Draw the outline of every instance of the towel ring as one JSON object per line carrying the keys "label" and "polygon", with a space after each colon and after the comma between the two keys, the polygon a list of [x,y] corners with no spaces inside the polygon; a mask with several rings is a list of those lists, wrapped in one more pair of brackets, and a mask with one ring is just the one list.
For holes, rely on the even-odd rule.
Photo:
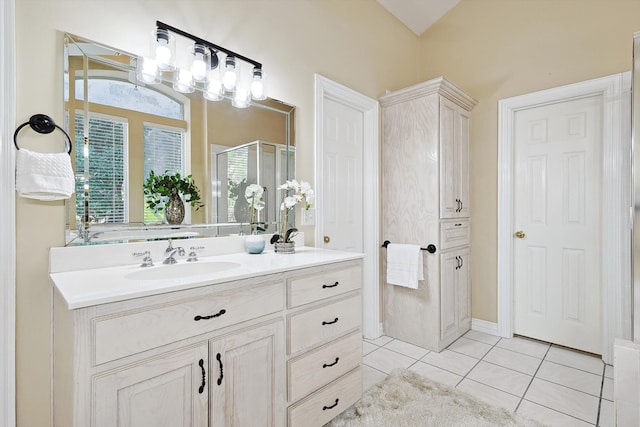
{"label": "towel ring", "polygon": [[57,128],[65,135],[66,139],[65,145],[68,149],[66,153],[71,154],[72,146],[72,142],[70,137],[66,131],[56,124],[49,116],[42,114],[36,114],[30,117],[29,121],[24,123],[17,128],[14,133],[14,144],[17,150],[20,149],[17,142],[17,136],[20,130],[28,124],[35,132],[42,134],[48,134],[53,132]]}

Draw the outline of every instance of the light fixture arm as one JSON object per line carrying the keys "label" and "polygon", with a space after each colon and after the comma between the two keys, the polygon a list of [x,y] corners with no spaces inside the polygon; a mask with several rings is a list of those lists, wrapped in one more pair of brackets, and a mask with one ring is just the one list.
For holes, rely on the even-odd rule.
{"label": "light fixture arm", "polygon": [[156,21],[156,26],[157,28],[166,30],[190,39],[196,43],[201,44],[209,48],[212,52],[212,55],[218,51],[224,52],[227,56],[231,56],[251,64],[258,69],[262,69],[262,64],[245,56],[236,53],[232,51],[220,46],[205,40],[159,21]]}

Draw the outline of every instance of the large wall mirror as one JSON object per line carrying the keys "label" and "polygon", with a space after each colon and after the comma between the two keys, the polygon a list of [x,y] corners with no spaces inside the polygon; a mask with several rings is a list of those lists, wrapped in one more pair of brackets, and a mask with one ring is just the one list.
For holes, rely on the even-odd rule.
{"label": "large wall mirror", "polygon": [[[64,34],[64,102],[67,130],[75,142],[72,157],[76,178],[76,193],[67,203],[67,245],[114,241],[201,236],[205,237],[248,233],[249,211],[244,192],[247,185],[257,183],[264,188],[265,207],[253,221],[263,223],[267,233],[275,232],[280,202],[277,187],[295,174],[294,106],[269,98],[263,101],[252,101],[247,108],[235,108],[227,97],[217,102],[205,99],[202,92],[181,93],[173,89],[172,82],[166,79],[157,84],[145,84],[137,78],[138,56],[70,34]],[[156,212],[145,203],[144,185],[151,171],[158,174],[179,172],[183,176],[191,176],[200,193],[202,207],[194,209],[187,202],[185,219],[181,225],[167,225],[163,212]]]}

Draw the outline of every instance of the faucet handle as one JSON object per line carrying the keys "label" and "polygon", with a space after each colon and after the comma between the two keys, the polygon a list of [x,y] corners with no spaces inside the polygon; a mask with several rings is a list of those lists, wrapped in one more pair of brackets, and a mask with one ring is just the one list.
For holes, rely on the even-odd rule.
{"label": "faucet handle", "polygon": [[154,266],[153,260],[152,260],[151,256],[150,251],[146,251],[144,252],[135,252],[134,251],[133,256],[139,257],[143,257],[142,264],[139,266],[144,267],[149,267]]}
{"label": "faucet handle", "polygon": [[202,246],[195,247],[191,246],[190,249],[189,255],[187,261],[188,262],[193,262],[198,261],[196,250],[201,250],[205,248]]}

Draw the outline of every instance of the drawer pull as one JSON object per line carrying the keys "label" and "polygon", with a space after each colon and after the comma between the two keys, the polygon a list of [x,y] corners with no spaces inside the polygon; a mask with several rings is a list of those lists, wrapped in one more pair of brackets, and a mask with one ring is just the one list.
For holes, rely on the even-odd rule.
{"label": "drawer pull", "polygon": [[337,399],[336,397],[335,403],[333,405],[329,406],[325,406],[323,407],[323,411],[330,409],[332,409],[338,405],[339,401],[338,397]]}
{"label": "drawer pull", "polygon": [[337,323],[339,319],[337,317],[332,321],[328,322],[324,321],[323,320],[322,325],[328,325]]}
{"label": "drawer pull", "polygon": [[336,365],[339,361],[339,357],[336,357],[335,362],[334,362],[330,364],[323,364],[323,368],[332,367]]}
{"label": "drawer pull", "polygon": [[202,383],[200,387],[199,388],[199,394],[202,394],[204,391],[206,383],[206,372],[204,366],[204,360],[202,359],[199,360],[199,365],[202,371]]}
{"label": "drawer pull", "polygon": [[457,223],[453,226],[458,227],[463,225],[461,223]]}
{"label": "drawer pull", "polygon": [[194,321],[205,320],[206,320],[218,317],[225,314],[226,312],[226,310],[225,309],[221,309],[217,314],[215,314],[207,316],[199,316],[199,315],[194,317]]}
{"label": "drawer pull", "polygon": [[337,281],[332,285],[323,285],[322,287],[323,289],[327,288],[331,288],[335,287],[339,285],[339,282]]}
{"label": "drawer pull", "polygon": [[223,376],[223,364],[221,358],[221,354],[219,353],[218,352],[216,358],[219,364],[220,372],[220,373],[219,377],[217,381],[218,386],[220,386],[222,384]]}

